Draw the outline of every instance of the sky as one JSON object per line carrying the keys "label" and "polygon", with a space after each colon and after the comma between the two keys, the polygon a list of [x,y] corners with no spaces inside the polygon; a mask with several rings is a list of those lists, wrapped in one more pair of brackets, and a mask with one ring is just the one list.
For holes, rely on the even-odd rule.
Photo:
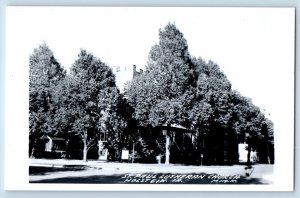
{"label": "sky", "polygon": [[[285,90],[289,86],[293,77],[293,69],[294,53],[293,20],[287,10],[269,9],[201,8],[137,8],[125,8],[98,8],[94,7],[84,8],[77,7],[69,8],[57,7],[37,8],[29,7],[25,9],[14,8],[13,12],[8,12],[7,33],[7,39],[18,45],[18,49],[11,49],[18,55],[19,61],[23,60],[24,67],[28,66],[28,57],[38,45],[45,41],[61,64],[67,69],[73,64],[81,48],[85,49],[92,53],[110,66],[114,67],[129,68],[136,64],[138,68],[143,68],[147,63],[148,55],[151,47],[158,42],[158,35],[159,29],[164,27],[168,22],[174,22],[186,39],[192,56],[199,57],[216,62],[224,72],[232,83],[234,89],[240,91],[243,95],[252,99],[255,104],[263,109],[271,116],[274,112],[277,104],[285,94]],[[122,81],[132,78],[124,74]],[[8,48],[15,46],[9,43]]]}
{"label": "sky", "polygon": [[[76,59],[81,47],[92,53],[110,66],[119,66],[124,69],[136,64],[138,68],[143,68],[147,63],[148,54],[152,46],[158,42],[158,30],[173,21],[186,38],[191,56],[199,57],[216,62],[231,81],[233,89],[237,90],[244,96],[251,98],[254,104],[265,110],[270,119],[274,122],[274,129],[276,149],[275,155],[276,163],[275,170],[278,178],[278,187],[287,184],[286,180],[279,179],[292,177],[293,167],[292,163],[282,163],[293,160],[294,120],[294,86],[295,14],[293,8],[206,8],[188,7],[184,8],[126,7],[33,7],[6,7],[6,64],[5,69],[6,85],[6,129],[15,133],[6,133],[6,141],[10,146],[6,150],[15,155],[10,155],[5,159],[9,162],[13,161],[9,156],[22,158],[28,154],[21,155],[19,146],[29,146],[21,140],[29,139],[23,131],[28,128],[28,82],[29,56],[37,46],[45,41],[53,52],[55,56],[65,68],[69,68]],[[26,168],[24,173],[27,177],[28,172]],[[16,145],[16,133],[19,140]],[[276,170],[286,170],[281,172]]]}
{"label": "sky", "polygon": [[187,40],[191,55],[216,62],[224,72],[232,83],[233,88],[241,92],[244,96],[252,98],[254,103],[263,109],[272,116],[272,108],[280,98],[278,91],[283,92],[288,85],[283,79],[285,72],[291,79],[291,68],[286,69],[286,65],[292,65],[294,60],[293,47],[294,38],[291,29],[293,20],[288,20],[289,16],[286,10],[272,9],[238,9],[230,8],[226,9],[218,8],[133,8],[81,8],[77,7],[69,8],[56,7],[34,8],[15,9],[7,24],[9,33],[7,38],[12,38],[18,45],[19,55],[28,58],[34,49],[44,41],[49,45],[55,56],[65,68],[69,68],[75,60],[81,47],[88,50],[110,66],[130,67],[135,64],[139,68],[143,68],[147,63],[148,54],[152,46],[158,42],[158,31],[169,22],[174,22]]}

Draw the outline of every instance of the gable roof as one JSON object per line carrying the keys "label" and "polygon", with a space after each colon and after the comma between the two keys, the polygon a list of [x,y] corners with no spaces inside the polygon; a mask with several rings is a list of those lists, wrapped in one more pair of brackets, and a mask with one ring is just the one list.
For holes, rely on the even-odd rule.
{"label": "gable roof", "polygon": [[[169,127],[171,128],[169,128],[171,131],[179,132],[190,133],[194,133],[195,131],[189,129],[182,126],[178,124],[171,124]],[[168,126],[165,124],[164,124],[159,127],[163,129],[166,130],[168,129]]]}
{"label": "gable roof", "polygon": [[49,139],[59,141],[63,141],[66,139],[59,137],[51,137],[47,135],[43,135],[40,139]]}

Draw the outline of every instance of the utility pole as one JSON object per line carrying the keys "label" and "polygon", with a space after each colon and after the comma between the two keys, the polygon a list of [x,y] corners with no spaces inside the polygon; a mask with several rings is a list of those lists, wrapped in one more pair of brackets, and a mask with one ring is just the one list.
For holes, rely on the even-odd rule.
{"label": "utility pole", "polygon": [[135,151],[135,143],[133,143],[132,156],[132,163],[134,163],[134,159]]}

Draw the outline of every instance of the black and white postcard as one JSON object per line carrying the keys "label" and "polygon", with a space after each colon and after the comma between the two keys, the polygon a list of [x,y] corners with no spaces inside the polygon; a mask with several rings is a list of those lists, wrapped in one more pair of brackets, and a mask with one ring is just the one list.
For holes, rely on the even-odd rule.
{"label": "black and white postcard", "polygon": [[190,7],[6,7],[6,18],[5,141],[5,189],[10,190],[26,190],[163,191],[293,191],[294,173],[294,83],[295,47],[295,8],[212,8]]}

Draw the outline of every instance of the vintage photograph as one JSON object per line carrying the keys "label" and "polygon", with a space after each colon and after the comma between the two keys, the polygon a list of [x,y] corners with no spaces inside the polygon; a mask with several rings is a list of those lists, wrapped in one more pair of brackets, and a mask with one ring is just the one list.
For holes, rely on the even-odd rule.
{"label": "vintage photograph", "polygon": [[[184,8],[132,7],[10,7],[8,10],[8,39],[14,39],[15,43],[21,42],[22,46],[18,49],[8,42],[8,50],[21,50],[22,68],[27,69],[28,93],[25,107],[28,111],[26,137],[22,143],[25,147],[22,152],[28,185],[67,184],[78,184],[149,185],[153,188],[170,184],[181,187],[191,183],[194,189],[202,185],[223,186],[275,186],[278,179],[277,167],[282,167],[282,145],[293,144],[294,98],[294,9],[250,8],[204,8],[188,7]],[[293,162],[286,161],[285,167],[292,167]],[[25,32],[25,39],[21,30]]]}

